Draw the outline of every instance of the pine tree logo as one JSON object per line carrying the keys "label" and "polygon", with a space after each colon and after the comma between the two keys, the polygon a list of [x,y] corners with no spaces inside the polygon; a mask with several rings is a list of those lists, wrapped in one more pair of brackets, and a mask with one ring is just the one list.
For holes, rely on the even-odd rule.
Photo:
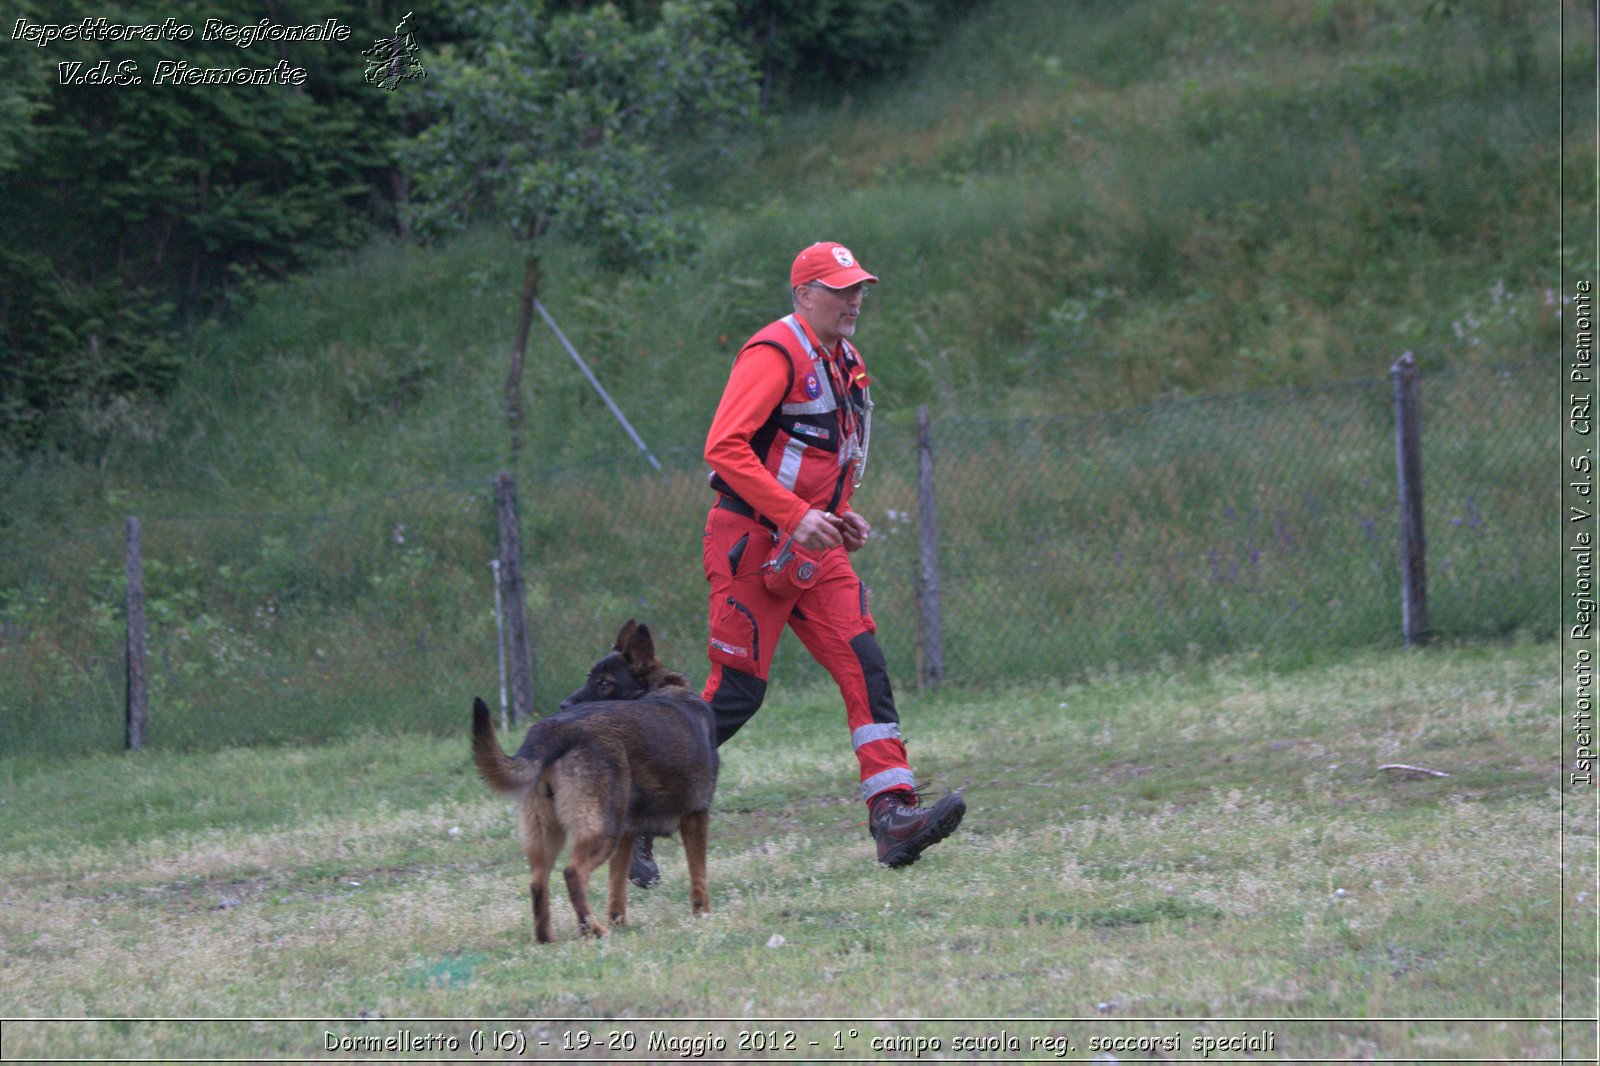
{"label": "pine tree logo", "polygon": [[396,27],[393,36],[376,40],[372,47],[361,52],[367,61],[365,80],[369,84],[395,92],[400,82],[427,77],[427,72],[418,58],[419,47],[413,24],[413,13],[408,12]]}

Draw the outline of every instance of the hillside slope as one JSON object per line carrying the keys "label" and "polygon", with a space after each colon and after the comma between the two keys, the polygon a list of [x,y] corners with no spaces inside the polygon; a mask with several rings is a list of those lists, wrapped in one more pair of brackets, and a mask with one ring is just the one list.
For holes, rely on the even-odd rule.
{"label": "hillside slope", "polygon": [[[1010,0],[981,7],[909,78],[829,110],[783,116],[772,131],[715,157],[686,148],[678,184],[703,236],[687,258],[648,277],[599,273],[579,249],[548,246],[546,302],[654,449],[695,449],[736,344],[785,306],[784,278],[793,250],[816,238],[844,239],[882,277],[861,330],[885,419],[906,418],[917,403],[958,411],[1077,412],[1138,405],[1156,398],[1378,375],[1401,350],[1416,349],[1426,367],[1523,362],[1555,342],[1561,75],[1580,80],[1592,65],[1591,35],[1571,31],[1560,55],[1560,16],[1584,26],[1582,5],[1451,4],[1449,17],[1390,0],[1313,4],[1063,4],[1050,0]],[[298,501],[491,469],[504,449],[497,402],[520,268],[512,242],[485,230],[428,250],[387,242],[269,293],[239,321],[197,335],[198,363],[165,416],[112,438],[100,470],[123,497]],[[626,450],[630,446],[551,336],[537,332],[529,377],[535,456],[561,461]],[[1566,151],[1568,197],[1592,198],[1594,147],[1580,121]]]}

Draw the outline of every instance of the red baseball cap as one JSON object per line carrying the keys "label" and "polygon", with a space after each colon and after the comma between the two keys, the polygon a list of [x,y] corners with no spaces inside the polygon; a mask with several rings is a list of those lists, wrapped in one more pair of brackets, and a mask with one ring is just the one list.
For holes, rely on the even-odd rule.
{"label": "red baseball cap", "polygon": [[791,273],[791,289],[812,282],[818,282],[830,288],[843,289],[861,282],[877,283],[879,279],[862,268],[849,249],[835,242],[818,242],[804,249],[795,259]]}

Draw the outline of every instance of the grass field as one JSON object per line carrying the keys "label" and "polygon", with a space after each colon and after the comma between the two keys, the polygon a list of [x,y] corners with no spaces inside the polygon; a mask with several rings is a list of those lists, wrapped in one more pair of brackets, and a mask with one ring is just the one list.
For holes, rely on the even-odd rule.
{"label": "grass field", "polygon": [[[566,903],[557,906],[556,944],[535,946],[511,810],[477,781],[466,752],[467,691],[459,740],[376,732],[319,746],[0,761],[0,1009],[4,1057],[464,1058],[485,1033],[484,1058],[507,1057],[854,1061],[977,1057],[1197,1061],[1230,1057],[1442,1061],[1593,1059],[1593,1027],[1558,1021],[1592,1011],[1595,931],[1594,794],[1561,794],[1559,672],[1552,644],[1528,643],[1360,653],[1282,673],[1251,659],[1165,663],[1069,685],[981,694],[950,692],[902,702],[915,767],[937,789],[963,788],[972,808],[962,831],[904,872],[876,867],[835,697],[782,690],[727,749],[712,825],[712,916],[691,919],[680,848],[661,842],[665,884],[632,896],[631,925],[603,942],[580,941]],[[1378,769],[1399,761],[1449,773],[1435,778]],[[364,1043],[404,1033],[412,1043],[395,1052]]]}

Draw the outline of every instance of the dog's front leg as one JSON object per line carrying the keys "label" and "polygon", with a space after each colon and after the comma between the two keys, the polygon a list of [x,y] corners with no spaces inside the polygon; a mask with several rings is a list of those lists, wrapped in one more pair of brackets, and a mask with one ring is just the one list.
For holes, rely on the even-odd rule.
{"label": "dog's front leg", "polygon": [[635,838],[633,834],[623,834],[618,841],[617,847],[611,858],[608,875],[608,916],[613,925],[618,927],[626,925],[626,916],[629,868],[631,864]]}

